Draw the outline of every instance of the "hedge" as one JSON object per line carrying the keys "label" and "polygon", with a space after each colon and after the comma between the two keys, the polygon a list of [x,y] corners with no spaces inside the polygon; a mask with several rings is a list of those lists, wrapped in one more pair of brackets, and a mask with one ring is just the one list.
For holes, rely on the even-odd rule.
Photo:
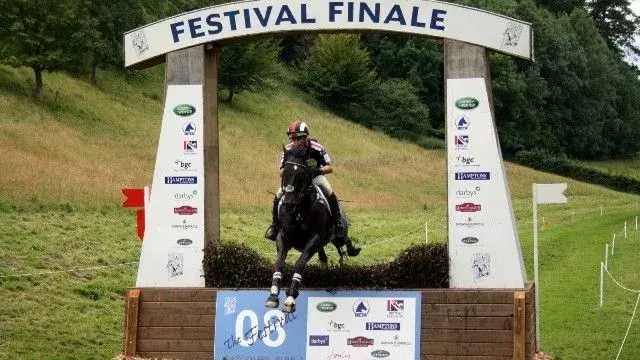
{"label": "hedge", "polygon": [[[321,269],[313,258],[306,268],[302,283],[302,287],[321,288],[354,288],[371,290],[425,288],[449,288],[448,271],[448,252],[446,244],[430,244],[428,245],[413,245],[404,250],[391,262],[368,265],[355,265],[347,264]],[[222,288],[268,288],[271,284],[271,277],[273,273],[273,263],[245,245],[234,242],[224,242],[219,249],[211,245],[205,248],[204,261],[204,274],[207,287]],[[284,286],[288,286],[293,273],[291,265],[287,264],[283,273]],[[299,252],[292,250],[289,254],[289,258],[298,256]]]}

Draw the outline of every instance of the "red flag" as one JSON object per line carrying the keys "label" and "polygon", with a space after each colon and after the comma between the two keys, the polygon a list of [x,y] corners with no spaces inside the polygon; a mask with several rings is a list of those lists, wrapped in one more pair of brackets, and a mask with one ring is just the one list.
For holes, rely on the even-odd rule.
{"label": "red flag", "polygon": [[144,207],[144,189],[122,189],[122,192],[126,198],[123,204],[123,207]]}
{"label": "red flag", "polygon": [[144,209],[140,209],[138,210],[137,211],[137,234],[140,240],[142,241],[143,239],[145,227],[145,214]]}

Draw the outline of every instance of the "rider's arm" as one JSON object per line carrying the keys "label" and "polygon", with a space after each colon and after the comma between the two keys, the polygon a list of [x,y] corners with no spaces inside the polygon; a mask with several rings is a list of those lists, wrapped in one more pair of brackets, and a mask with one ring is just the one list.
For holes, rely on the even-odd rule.
{"label": "rider's arm", "polygon": [[320,169],[321,169],[323,174],[325,175],[327,174],[331,174],[333,172],[333,168],[331,164],[326,164],[328,165],[321,166]]}

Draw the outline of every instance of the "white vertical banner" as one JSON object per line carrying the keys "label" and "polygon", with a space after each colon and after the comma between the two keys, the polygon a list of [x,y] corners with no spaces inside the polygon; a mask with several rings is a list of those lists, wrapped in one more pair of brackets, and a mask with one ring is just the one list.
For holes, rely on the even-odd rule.
{"label": "white vertical banner", "polygon": [[205,287],[202,268],[204,241],[204,165],[202,128],[203,124],[203,108],[202,85],[169,85],[167,90],[151,193],[146,215],[145,232],[136,282],[136,287]]}
{"label": "white vertical banner", "polygon": [[450,278],[450,288],[523,288],[526,277],[519,241],[517,235],[509,190],[484,78],[447,79],[447,109],[448,199]]}

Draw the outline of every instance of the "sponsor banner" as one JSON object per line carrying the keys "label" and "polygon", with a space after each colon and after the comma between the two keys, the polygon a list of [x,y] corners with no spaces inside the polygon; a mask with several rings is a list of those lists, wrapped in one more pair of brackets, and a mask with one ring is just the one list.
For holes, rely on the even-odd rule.
{"label": "sponsor banner", "polygon": [[509,191],[485,83],[483,78],[447,79],[447,133],[453,134],[448,140],[448,190],[450,286],[458,288],[522,288],[526,279],[519,242],[515,228],[515,224]]}
{"label": "sponsor banner", "polygon": [[203,287],[202,265],[204,242],[204,217],[203,213],[204,199],[200,195],[204,190],[203,178],[204,170],[203,154],[197,145],[202,143],[202,134],[196,130],[202,128],[203,116],[202,85],[170,85],[167,89],[150,199],[148,206],[145,231],[137,277],[136,286],[141,287]]}
{"label": "sponsor banner", "polygon": [[[296,301],[296,312],[287,315],[279,309],[265,308],[264,304],[268,295],[268,291],[243,290],[218,292],[216,303],[214,359],[261,359],[265,360],[298,359],[318,360],[333,359],[368,360],[377,358],[400,359],[420,359],[420,345],[421,293],[409,291],[374,292],[370,291],[340,291],[331,293],[317,290],[302,291]],[[280,304],[284,303],[286,295],[281,291]]]}
{"label": "sponsor banner", "polygon": [[[208,7],[170,17],[125,33],[123,42],[126,67],[158,57],[169,52],[215,41],[261,34],[305,31],[352,30],[388,31],[459,40],[523,58],[533,59],[532,32],[531,24],[495,13],[454,4],[428,0],[375,1],[371,0],[336,2],[304,0],[264,0],[227,3]],[[196,109],[190,108],[187,103],[174,105],[179,116],[187,117],[198,113]],[[471,109],[478,105],[470,99],[463,98],[455,104],[461,109]]]}

